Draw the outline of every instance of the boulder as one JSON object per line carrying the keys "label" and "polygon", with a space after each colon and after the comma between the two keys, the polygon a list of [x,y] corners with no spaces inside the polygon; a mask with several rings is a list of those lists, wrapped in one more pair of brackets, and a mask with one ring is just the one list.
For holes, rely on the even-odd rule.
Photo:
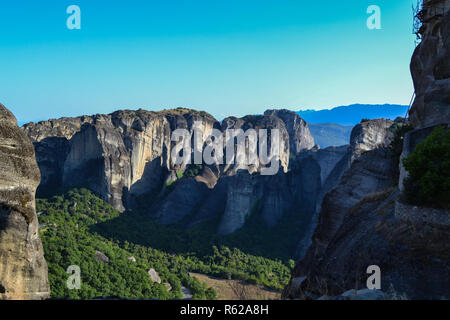
{"label": "boulder", "polygon": [[155,269],[154,269],[152,268],[148,270],[148,272],[150,279],[154,282],[161,284],[161,277],[160,279],[158,272],[157,273]]}
{"label": "boulder", "polygon": [[107,264],[109,263],[109,258],[103,253],[99,251],[95,251],[95,258],[100,262]]}

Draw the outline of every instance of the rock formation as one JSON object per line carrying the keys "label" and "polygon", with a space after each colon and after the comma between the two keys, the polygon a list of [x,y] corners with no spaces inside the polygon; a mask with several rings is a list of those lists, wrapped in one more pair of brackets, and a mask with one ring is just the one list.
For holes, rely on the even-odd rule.
{"label": "rock formation", "polygon": [[[446,259],[439,258],[444,252],[448,252],[448,230],[440,228],[426,230],[415,234],[410,231],[415,228],[424,229],[424,225],[415,226],[395,218],[395,204],[398,197],[397,184],[394,173],[397,169],[387,144],[388,140],[380,140],[378,146],[372,144],[373,149],[361,153],[355,158],[353,153],[350,168],[346,171],[335,188],[326,194],[321,205],[318,223],[314,233],[312,244],[304,257],[295,268],[291,282],[284,292],[286,298],[317,298],[324,294],[337,295],[351,288],[365,288],[367,276],[366,268],[371,265],[379,265],[383,273],[383,289],[399,292],[411,298],[442,298],[448,294],[448,271]],[[419,251],[428,252],[426,241],[433,241],[436,247],[428,251],[429,256],[426,268],[414,252]],[[350,149],[360,152],[360,139],[355,139]],[[354,129],[352,136],[361,129],[357,125]]]}
{"label": "rock formation", "polygon": [[283,120],[286,126],[289,135],[290,147],[291,153],[295,155],[299,153],[304,150],[309,150],[313,148],[315,144],[314,139],[309,130],[308,124],[301,118],[298,114],[288,110],[282,109],[284,110],[269,110],[265,111],[264,115],[272,115],[277,117]]}
{"label": "rock formation", "polygon": [[[421,41],[414,52],[410,66],[416,96],[409,112],[409,123],[414,129],[405,135],[403,151],[401,160],[405,158],[414,150],[416,145],[425,139],[437,125],[449,125],[450,119],[450,0],[424,0],[422,10],[418,16],[422,25],[419,31]],[[400,160],[400,170],[399,189],[403,192],[403,181],[408,176]]]}
{"label": "rock formation", "polygon": [[164,172],[172,168],[171,163],[171,132],[177,128],[184,128],[192,131],[194,122],[199,121],[202,125],[201,131],[205,136],[209,135],[213,127],[220,124],[207,113],[197,112],[181,109],[160,112],[134,111],[118,111],[108,115],[85,116],[73,119],[69,118],[26,124],[23,128],[35,145],[37,161],[41,170],[42,180],[38,191],[43,191],[80,186],[87,186],[119,210],[123,211],[133,196],[151,192],[163,183]]}
{"label": "rock formation", "polygon": [[[448,210],[439,210],[406,205],[402,201],[401,192],[403,188],[402,183],[407,174],[400,161],[400,181],[396,180],[398,169],[388,145],[394,134],[388,128],[393,124],[385,120],[365,121],[354,128],[351,135],[350,167],[343,175],[337,186],[327,193],[323,200],[312,243],[307,252],[294,269],[291,280],[282,295],[286,298],[316,299],[323,296],[334,296],[341,300],[344,291],[364,289],[369,275],[365,272],[368,266],[377,265],[381,270],[381,284],[384,299],[446,299],[450,297],[449,245],[450,223]],[[411,67],[416,97],[409,113],[409,124],[415,128],[404,136],[402,159],[414,151],[415,147],[429,135],[437,125],[449,125],[450,115],[450,81],[449,76],[450,0],[425,0],[423,9],[419,16],[423,23],[420,33],[423,40],[416,49],[412,58]]]}
{"label": "rock formation", "polygon": [[[321,174],[322,186],[316,201],[317,205],[311,223],[308,227],[307,231],[300,242],[295,257],[299,259],[303,258],[312,242],[313,234],[319,221],[319,216],[321,213],[324,198],[326,194],[337,186],[345,172],[350,168],[351,164],[361,156],[365,152],[381,147],[387,147],[394,134],[388,129],[395,123],[390,120],[380,119],[376,119],[371,121],[364,121],[354,127],[351,133],[350,146],[332,147],[314,152],[311,156],[317,161],[321,168]],[[302,157],[307,156],[309,153],[303,153]],[[341,193],[337,198],[345,196]]]}
{"label": "rock formation", "polygon": [[365,152],[381,147],[388,147],[394,135],[392,131],[388,130],[394,123],[393,121],[384,119],[374,119],[376,120],[364,121],[354,127],[351,133],[350,142],[354,153],[358,155]]}
{"label": "rock formation", "polygon": [[43,299],[48,297],[50,291],[48,282],[47,265],[44,259],[43,247],[38,232],[38,222],[35,210],[35,192],[40,180],[40,176],[33,147],[27,136],[18,128],[15,116],[0,104],[0,299],[11,299],[15,300],[30,299]]}
{"label": "rock formation", "polygon": [[[247,217],[257,211],[268,226],[275,226],[285,213],[295,207],[301,207],[305,215],[311,215],[315,210],[322,185],[333,169],[334,160],[321,159],[323,168],[312,158],[296,156],[313,148],[314,141],[304,120],[295,113],[284,110],[268,110],[264,115],[248,116],[242,118],[228,117],[220,123],[206,113],[181,108],[159,112],[139,111],[118,111],[111,114],[58,119],[24,125],[23,129],[33,142],[42,177],[38,192],[51,193],[55,190],[85,185],[121,211],[135,206],[137,202],[148,203],[146,210],[162,224],[185,222],[188,228],[212,218],[221,218],[217,233],[230,234],[242,227]],[[224,140],[228,129],[253,129],[258,133],[260,129],[278,129],[280,150],[275,175],[267,176],[260,175],[261,169],[268,165],[259,162],[249,165],[244,165],[238,161],[228,164],[173,166],[171,162],[171,151],[174,143],[170,137],[175,129],[185,128],[194,139],[194,121],[200,121],[203,147],[211,143],[211,130],[216,129],[222,132]],[[334,156],[328,151],[318,151],[319,154]],[[272,142],[268,136],[269,152]]]}
{"label": "rock formation", "polygon": [[422,40],[414,52],[411,63],[411,70],[415,91],[416,97],[409,113],[411,124],[416,128],[434,126],[438,124],[446,124],[450,123],[450,0],[424,0],[423,5],[423,9],[420,14],[422,25],[420,32]]}
{"label": "rock formation", "polygon": [[[83,185],[91,189],[120,210],[132,206],[134,197],[158,191],[164,183],[174,177],[174,172],[186,169],[171,165],[171,151],[175,142],[171,141],[171,133],[176,129],[188,129],[192,137],[194,121],[198,121],[202,124],[200,129],[203,141],[207,141],[213,128],[221,130],[224,134],[227,129],[278,129],[280,133],[280,152],[279,159],[281,168],[284,172],[288,171],[290,152],[290,138],[286,126],[290,124],[291,134],[296,135],[296,145],[304,149],[313,145],[306,123],[296,114],[284,114],[283,120],[274,115],[256,116],[248,116],[240,119],[232,117],[226,118],[221,124],[207,113],[179,108],[180,109],[157,112],[139,111],[118,111],[108,115],[85,116],[76,118],[67,118],[27,124],[22,128],[32,140],[35,146],[37,159],[41,172],[42,178],[39,192]],[[214,187],[219,177],[233,175],[239,170],[245,169],[252,173],[259,172],[261,164],[249,167],[236,164],[208,170],[212,174],[207,177],[205,172],[198,178],[210,188]],[[164,217],[165,208],[162,204],[159,216]],[[187,189],[194,182],[183,182]],[[161,218],[169,223],[176,219]],[[299,135],[305,133],[305,140]]]}

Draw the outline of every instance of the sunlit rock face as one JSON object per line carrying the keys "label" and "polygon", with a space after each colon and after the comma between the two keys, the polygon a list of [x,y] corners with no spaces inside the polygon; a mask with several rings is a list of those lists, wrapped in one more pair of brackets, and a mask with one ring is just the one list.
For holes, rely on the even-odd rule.
{"label": "sunlit rock face", "polygon": [[[228,130],[243,130],[243,132],[248,132],[248,130],[255,130],[259,137],[259,130],[264,129],[268,130],[268,136],[270,130],[278,130],[279,134],[278,144],[279,144],[279,171],[287,172],[289,164],[290,151],[290,136],[285,123],[281,118],[273,115],[249,115],[241,118],[231,117],[225,118],[222,122],[222,129],[225,133]],[[231,174],[235,174],[238,170],[245,169],[251,173],[260,172],[261,168],[264,165],[258,161],[253,165],[242,165],[238,159],[235,159],[236,164],[232,165],[226,165],[224,170]],[[271,138],[267,138],[269,148],[271,143]],[[270,150],[268,150],[268,155],[270,155]],[[278,170],[273,173],[278,173]]]}
{"label": "sunlit rock face", "polygon": [[201,132],[206,136],[210,134],[214,126],[220,126],[218,122],[208,114],[184,109],[177,109],[169,111],[151,112],[142,110],[134,111],[118,111],[108,115],[85,116],[77,118],[65,118],[24,125],[23,129],[32,140],[36,149],[36,156],[42,175],[40,190],[51,193],[54,189],[81,186],[88,187],[114,206],[117,210],[123,211],[134,196],[149,193],[160,188],[168,170],[174,170],[171,164],[171,150],[174,143],[170,137],[173,130],[181,128],[189,130],[192,134],[194,122],[199,122]]}
{"label": "sunlit rock face", "polygon": [[[86,116],[75,118],[64,118],[23,125],[23,130],[33,141],[42,177],[38,192],[50,193],[56,189],[83,186],[88,187],[102,197],[120,211],[132,206],[134,197],[159,191],[173,172],[186,170],[184,165],[173,165],[171,152],[176,142],[172,140],[172,133],[178,129],[187,129],[193,143],[195,130],[200,133],[201,142],[206,144],[214,129],[221,131],[225,139],[225,131],[229,129],[255,130],[264,129],[279,131],[279,169],[284,172],[288,170],[290,154],[290,138],[284,121],[276,116],[269,115],[238,118],[230,117],[220,123],[207,113],[180,108],[178,109],[156,112],[142,110],[134,111],[124,110],[105,115]],[[222,164],[218,171],[203,181],[212,189],[220,176],[236,174],[238,170],[244,169],[251,173],[258,173],[265,164],[257,163],[249,165],[242,164],[236,158],[233,164]],[[270,150],[272,141],[268,137]]]}
{"label": "sunlit rock face", "polygon": [[38,223],[35,211],[35,192],[40,180],[39,170],[35,158],[34,148],[27,136],[20,129],[13,114],[0,104],[0,299],[20,300],[25,299],[43,299],[49,297],[48,273],[40,237],[38,231]]}
{"label": "sunlit rock face", "polygon": [[392,131],[388,130],[395,122],[390,120],[384,119],[374,119],[376,120],[364,121],[354,127],[351,133],[350,144],[354,152],[358,154],[375,149],[376,148],[389,146],[390,142],[394,135],[393,135]]}
{"label": "sunlit rock face", "polygon": [[290,152],[293,154],[298,154],[302,151],[309,150],[313,148],[315,144],[314,139],[309,130],[308,124],[297,113],[287,110],[284,109],[280,110],[269,110],[265,111],[264,115],[270,115],[275,116],[283,120],[284,123],[289,135],[290,147]]}
{"label": "sunlit rock face", "polygon": [[[294,113],[286,110],[269,110],[263,115],[251,115],[240,118],[229,117],[219,122],[205,112],[180,108],[156,112],[141,110],[134,111],[122,110],[106,115],[83,116],[76,118],[64,118],[23,125],[23,130],[33,141],[42,177],[38,192],[50,194],[55,190],[80,186],[88,187],[119,210],[132,209],[135,203],[147,203],[145,210],[162,224],[177,223],[191,216],[188,225],[192,226],[208,219],[223,215],[217,232],[224,234],[233,233],[244,225],[246,216],[257,210],[267,225],[274,226],[295,203],[312,210],[316,205],[316,195],[322,184],[319,164],[308,160],[295,172],[290,172],[290,160],[294,161],[297,155],[314,147],[314,141],[304,120]],[[178,129],[186,129],[193,142],[198,131],[204,148],[210,142],[213,131],[222,135],[225,143],[229,130],[255,131],[261,140],[260,129],[267,129],[267,157],[275,159],[273,175],[265,176],[262,171],[273,166],[263,162],[259,157],[255,163],[243,163],[236,153],[231,163],[227,162],[225,145],[223,162],[210,165],[203,164],[194,176],[180,178],[190,166],[172,164],[172,150],[176,142],[172,140],[172,133]],[[276,136],[273,130],[278,130],[279,154],[274,158],[272,146]],[[245,153],[248,157],[249,147],[246,140]],[[257,156],[261,155],[258,142]]]}
{"label": "sunlit rock face", "polygon": [[450,123],[450,0],[428,0],[424,2],[423,18],[424,22],[420,32],[423,39],[414,52],[411,63],[411,70],[416,96],[410,112],[410,122],[416,129],[441,124],[446,124]]}

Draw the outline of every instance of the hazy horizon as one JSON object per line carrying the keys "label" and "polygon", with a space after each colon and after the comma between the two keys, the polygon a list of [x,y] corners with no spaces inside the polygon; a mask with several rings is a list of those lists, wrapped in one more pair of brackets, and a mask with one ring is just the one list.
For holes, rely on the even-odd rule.
{"label": "hazy horizon", "polygon": [[[381,104],[365,104],[357,103],[353,104],[341,106],[325,107],[321,109],[299,109],[283,107],[271,107],[263,108],[260,113],[256,113],[251,115],[262,115],[266,110],[275,109],[279,110],[284,109],[289,110],[293,112],[299,113],[307,111],[315,112],[326,111],[330,111],[341,108],[357,106],[384,107],[382,106],[408,107],[408,105],[402,105],[385,103]],[[132,110],[136,111],[142,109],[148,111],[154,111],[156,112],[164,110],[169,110],[178,108],[179,107],[167,108],[151,109],[147,107],[139,107],[135,108],[119,108],[110,112],[106,113],[92,113],[69,115],[65,115],[58,117],[48,117],[48,118],[32,120],[23,122],[16,117],[19,126],[23,126],[25,124],[33,122],[36,123],[44,121],[62,118],[67,118],[85,116],[93,116],[97,114],[110,114],[117,111],[122,110]],[[223,118],[218,118],[213,115],[218,121],[222,121],[225,117],[241,117],[252,114],[247,114],[236,116],[237,115],[230,114]],[[340,124],[340,122],[335,122],[329,121],[325,119],[323,122],[309,122],[312,123],[318,124],[333,123]],[[185,108],[200,111],[207,111],[202,109],[194,108]],[[344,125],[349,125],[347,124],[341,124]]]}

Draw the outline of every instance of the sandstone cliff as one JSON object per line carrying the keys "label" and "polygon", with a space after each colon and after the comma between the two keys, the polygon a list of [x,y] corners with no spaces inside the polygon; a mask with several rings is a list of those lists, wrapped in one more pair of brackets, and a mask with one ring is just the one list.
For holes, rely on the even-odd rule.
{"label": "sandstone cliff", "polygon": [[29,299],[43,299],[48,297],[50,292],[48,281],[47,265],[44,259],[43,247],[38,232],[38,222],[35,210],[35,192],[40,180],[40,176],[33,147],[27,136],[19,129],[15,117],[0,103],[0,299],[12,299],[16,300]]}

